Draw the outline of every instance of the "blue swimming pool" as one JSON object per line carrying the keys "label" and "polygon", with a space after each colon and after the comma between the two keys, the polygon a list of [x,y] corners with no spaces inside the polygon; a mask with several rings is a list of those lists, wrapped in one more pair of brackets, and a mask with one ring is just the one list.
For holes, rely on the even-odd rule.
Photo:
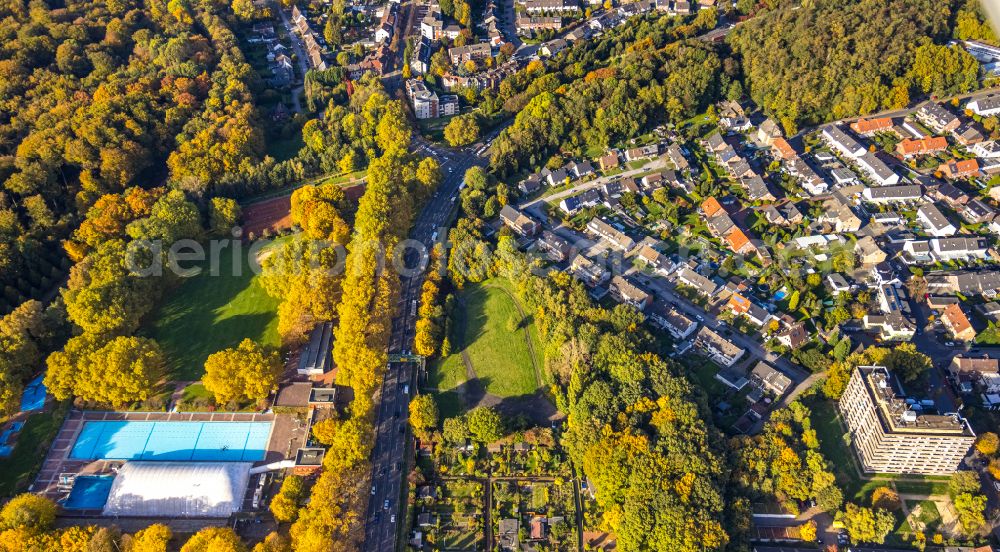
{"label": "blue swimming pool", "polygon": [[71,451],[69,458],[83,460],[112,459],[129,460],[190,461],[258,461],[264,459],[271,430],[271,422],[169,422],[121,421],[91,421],[86,422]]}
{"label": "blue swimming pool", "polygon": [[91,510],[102,509],[109,495],[114,480],[114,476],[78,476],[75,481],[69,496],[62,504],[63,508],[73,510]]}
{"label": "blue swimming pool", "polygon": [[47,390],[43,382],[44,378],[44,373],[33,379],[25,386],[21,401],[21,411],[26,411],[41,410],[44,406]]}

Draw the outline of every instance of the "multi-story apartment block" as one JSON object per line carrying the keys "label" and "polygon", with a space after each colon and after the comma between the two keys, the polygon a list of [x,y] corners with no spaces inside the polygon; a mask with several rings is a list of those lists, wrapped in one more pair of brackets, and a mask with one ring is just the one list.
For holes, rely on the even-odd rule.
{"label": "multi-story apartment block", "polygon": [[957,413],[927,414],[920,403],[902,396],[893,377],[884,366],[861,366],[853,372],[846,389],[838,404],[840,412],[847,426],[853,447],[865,472],[936,475],[949,475],[955,471],[975,441],[975,435],[967,421]]}

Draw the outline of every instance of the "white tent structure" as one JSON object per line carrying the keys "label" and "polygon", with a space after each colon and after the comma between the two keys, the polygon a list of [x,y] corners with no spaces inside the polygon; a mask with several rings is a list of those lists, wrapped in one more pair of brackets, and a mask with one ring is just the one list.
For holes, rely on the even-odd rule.
{"label": "white tent structure", "polygon": [[125,462],[120,469],[113,483],[102,514],[110,516],[157,517],[191,517],[224,518],[241,509],[249,478],[249,473],[252,463],[242,462],[144,462]]}

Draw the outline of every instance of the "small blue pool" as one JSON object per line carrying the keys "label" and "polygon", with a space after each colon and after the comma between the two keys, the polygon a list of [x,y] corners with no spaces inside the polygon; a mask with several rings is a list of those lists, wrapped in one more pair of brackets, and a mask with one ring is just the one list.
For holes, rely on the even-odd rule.
{"label": "small blue pool", "polygon": [[787,292],[783,289],[776,291],[773,297],[775,302],[783,300],[787,295]]}
{"label": "small blue pool", "polygon": [[103,508],[108,497],[114,480],[114,476],[78,476],[69,496],[62,504],[63,508],[71,510],[95,510]]}
{"label": "small blue pool", "polygon": [[28,411],[41,410],[44,406],[47,390],[43,382],[44,378],[44,373],[30,381],[25,387],[21,401],[21,411]]}

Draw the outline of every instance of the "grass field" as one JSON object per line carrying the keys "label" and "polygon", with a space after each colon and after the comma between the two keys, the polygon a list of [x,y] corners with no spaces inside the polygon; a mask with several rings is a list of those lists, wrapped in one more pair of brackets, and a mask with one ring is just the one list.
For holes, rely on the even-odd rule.
{"label": "grass field", "polygon": [[56,435],[69,408],[69,403],[55,403],[49,410],[33,414],[27,420],[22,430],[18,435],[11,457],[0,459],[0,497],[10,496],[27,488],[34,478],[36,472],[40,467],[45,454]]}
{"label": "grass field", "polygon": [[[432,367],[429,384],[443,394],[456,388],[465,382],[465,367],[462,357],[463,351],[467,354],[479,379],[487,393],[503,398],[531,394],[538,388],[532,355],[525,338],[531,339],[536,355],[540,350],[537,332],[531,319],[522,320],[514,300],[498,281],[467,287],[461,294],[453,323],[452,354]],[[514,331],[510,330],[511,320],[519,324]]]}
{"label": "grass field", "polygon": [[224,250],[219,259],[219,275],[213,276],[206,270],[186,281],[171,294],[154,319],[152,336],[162,347],[166,355],[171,380],[193,381],[201,378],[205,361],[210,354],[236,345],[246,337],[271,346],[279,345],[276,311],[279,301],[267,295],[261,285],[259,279],[251,270],[244,245],[240,274],[235,276],[231,249]]}

